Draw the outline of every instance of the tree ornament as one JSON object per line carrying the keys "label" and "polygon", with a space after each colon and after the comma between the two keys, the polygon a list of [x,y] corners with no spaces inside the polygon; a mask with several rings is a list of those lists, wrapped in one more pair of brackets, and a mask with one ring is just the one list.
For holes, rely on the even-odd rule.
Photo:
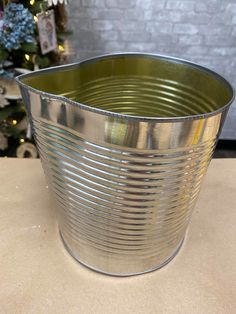
{"label": "tree ornament", "polygon": [[4,47],[9,51],[15,50],[20,48],[21,44],[26,43],[31,43],[35,41],[33,36],[35,23],[32,15],[27,8],[26,8],[21,4],[10,2],[6,7],[4,11],[3,22],[2,28],[0,30],[0,44]]}
{"label": "tree ornament", "polygon": [[[19,87],[16,83],[15,81],[15,77],[21,74],[27,73],[31,72],[31,71],[21,68],[5,68],[7,69],[3,68],[1,73],[0,74],[0,107],[3,107],[8,104],[7,100],[18,100],[22,99]],[[3,103],[3,95],[6,100],[4,106]],[[6,65],[12,66],[12,65],[9,61],[8,65],[6,61]]]}
{"label": "tree ornament", "polygon": [[21,99],[21,96],[19,88],[15,82],[14,78],[10,78],[2,76],[0,76],[0,94],[1,94],[8,100],[16,100]]}
{"label": "tree ornament", "polygon": [[66,0],[46,0],[49,6],[61,4],[68,4],[68,1]]}
{"label": "tree ornament", "polygon": [[18,147],[16,151],[16,156],[19,158],[37,158],[38,155],[36,147],[33,143],[25,142],[27,143],[24,143],[19,146]]}
{"label": "tree ornament", "polygon": [[55,23],[55,19],[54,10],[50,10],[48,11],[42,12],[38,14],[37,13],[38,23],[37,21],[38,25],[39,36],[40,46],[42,54],[46,54],[51,51],[55,50],[57,47],[56,27]]}
{"label": "tree ornament", "polygon": [[1,81],[0,84],[0,108],[4,108],[5,106],[9,105],[9,103],[7,99],[5,97],[5,88],[1,85]]}
{"label": "tree ornament", "polygon": [[[5,95],[0,94],[0,108],[4,108],[5,106],[9,105],[9,101],[3,96]],[[0,88],[0,93],[1,91],[1,86]]]}

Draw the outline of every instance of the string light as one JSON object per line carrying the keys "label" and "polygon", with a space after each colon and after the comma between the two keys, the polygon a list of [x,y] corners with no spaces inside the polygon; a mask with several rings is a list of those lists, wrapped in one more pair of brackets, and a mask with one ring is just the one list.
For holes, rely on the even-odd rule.
{"label": "string light", "polygon": [[24,143],[25,141],[22,137],[20,140],[20,143]]}
{"label": "string light", "polygon": [[30,4],[33,6],[35,2],[35,0],[30,0]]}
{"label": "string light", "polygon": [[18,124],[17,123],[17,120],[13,120],[12,123],[14,125]]}
{"label": "string light", "polygon": [[38,17],[36,16],[34,16],[34,20],[37,24],[38,20]]}
{"label": "string light", "polygon": [[27,54],[25,54],[25,58],[28,62],[30,60],[30,56]]}
{"label": "string light", "polygon": [[58,48],[60,52],[64,52],[65,50],[63,46],[62,45],[58,45]]}

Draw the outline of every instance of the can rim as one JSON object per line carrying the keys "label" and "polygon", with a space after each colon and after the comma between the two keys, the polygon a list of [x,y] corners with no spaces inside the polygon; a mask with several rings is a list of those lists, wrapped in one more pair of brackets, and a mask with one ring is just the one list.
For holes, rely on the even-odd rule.
{"label": "can rim", "polygon": [[[16,77],[15,79],[18,84],[24,88],[42,96],[42,97],[57,100],[77,106],[84,110],[90,111],[101,115],[105,115],[110,117],[131,120],[143,121],[152,122],[179,122],[188,120],[192,120],[205,119],[209,117],[214,116],[226,110],[233,102],[235,98],[235,90],[226,78],[220,74],[214,71],[196,63],[183,59],[160,54],[137,52],[120,52],[118,53],[113,53],[105,54],[83,60],[81,61],[63,65],[61,65],[39,70],[25,74],[22,74]],[[63,96],[41,91],[22,82],[24,78],[36,76],[41,73],[54,72],[59,70],[57,69],[68,69],[80,66],[80,65],[94,63],[103,59],[119,57],[121,56],[138,56],[151,58],[155,58],[165,60],[180,64],[184,64],[207,73],[213,76],[217,79],[224,83],[226,87],[230,90],[232,96],[228,103],[221,107],[216,110],[205,113],[193,115],[184,116],[168,117],[160,117],[138,116],[118,113],[94,107],[72,100]]]}

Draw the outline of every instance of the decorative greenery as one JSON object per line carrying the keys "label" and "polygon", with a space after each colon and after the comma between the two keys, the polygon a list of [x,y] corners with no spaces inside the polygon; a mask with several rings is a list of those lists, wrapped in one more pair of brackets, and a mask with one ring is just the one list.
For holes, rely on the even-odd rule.
{"label": "decorative greenery", "polygon": [[[54,4],[58,3],[58,5],[47,6],[49,2],[43,0],[4,0],[6,4],[4,10],[2,26],[0,30],[0,156],[18,156],[19,147],[23,148],[23,144],[27,142],[33,143],[33,139],[27,130],[27,123],[25,110],[18,90],[14,85],[14,77],[20,74],[18,68],[32,71],[39,68],[43,68],[60,64],[66,62],[66,56],[61,52],[64,52],[64,40],[67,35],[66,26],[66,16],[63,1],[51,2]],[[56,31],[57,35],[58,49],[43,55],[40,49],[39,37],[37,25],[37,14],[48,9],[53,9],[55,13]],[[22,157],[22,148],[20,155]],[[26,153],[27,156],[31,156]]]}
{"label": "decorative greenery", "polygon": [[22,44],[31,43],[34,41],[34,37],[33,37],[35,25],[34,20],[32,15],[27,8],[24,8],[23,4],[9,3],[6,8],[4,12],[4,22],[1,30],[0,31],[0,45],[9,51],[16,50],[20,48]]}

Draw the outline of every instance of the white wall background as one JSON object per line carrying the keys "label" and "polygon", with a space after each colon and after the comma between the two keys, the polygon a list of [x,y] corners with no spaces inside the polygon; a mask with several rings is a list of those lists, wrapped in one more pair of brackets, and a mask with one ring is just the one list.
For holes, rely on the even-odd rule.
{"label": "white wall background", "polygon": [[[109,52],[132,51],[151,52],[170,55],[187,59],[199,63],[219,72],[228,78],[235,87],[236,85],[236,0],[125,0],[71,0],[68,6],[69,18],[69,25],[73,32],[71,39],[75,52],[74,61]],[[236,102],[231,109],[223,130],[222,138],[236,139]]]}

